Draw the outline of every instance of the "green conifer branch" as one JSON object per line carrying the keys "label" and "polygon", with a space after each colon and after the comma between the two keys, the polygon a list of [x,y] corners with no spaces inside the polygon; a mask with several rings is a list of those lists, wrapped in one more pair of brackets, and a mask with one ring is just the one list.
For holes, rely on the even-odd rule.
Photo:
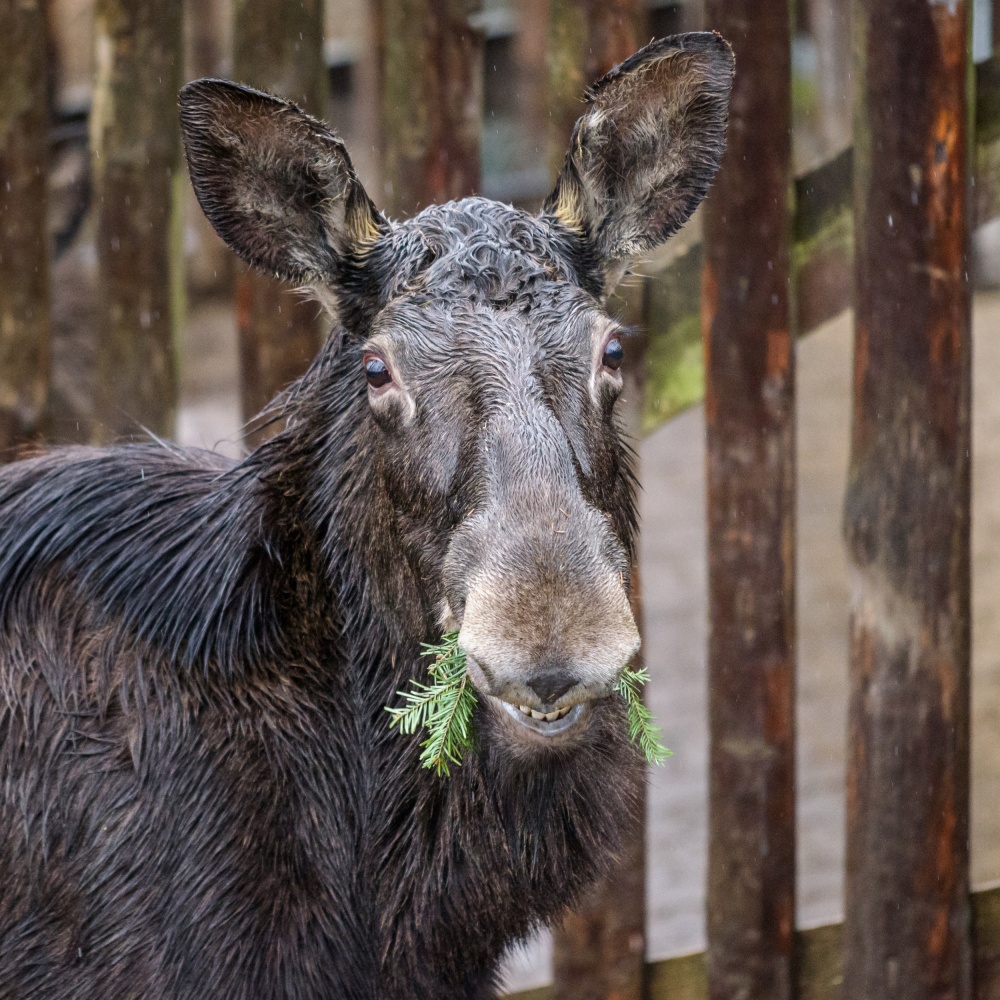
{"label": "green conifer branch", "polygon": [[[387,707],[391,718],[390,727],[398,727],[403,734],[412,734],[426,728],[428,736],[421,744],[420,762],[425,768],[433,768],[439,776],[450,777],[450,765],[460,766],[465,752],[475,747],[472,719],[477,702],[476,694],[468,678],[465,656],[458,647],[458,632],[443,635],[440,645],[423,645],[424,655],[434,657],[428,670],[432,683],[411,681],[411,690],[396,692],[406,703],[399,708]],[[650,679],[645,669],[635,671],[625,668],[614,688],[627,704],[629,739],[639,746],[650,764],[660,765],[672,754],[660,741],[661,730],[653,724],[653,716],[642,700],[640,688]]]}
{"label": "green conifer branch", "polygon": [[629,737],[633,743],[637,743],[651,765],[661,765],[672,753],[660,740],[661,729],[653,724],[653,715],[643,701],[640,688],[648,682],[649,676],[644,667],[636,672],[626,667],[621,674],[615,688],[627,704]]}
{"label": "green conifer branch", "polygon": [[439,646],[424,645],[424,655],[434,657],[428,671],[432,679],[431,685],[412,680],[412,690],[398,693],[406,703],[403,707],[387,709],[391,717],[390,727],[398,726],[401,732],[409,735],[426,728],[428,736],[421,744],[420,761],[424,767],[435,769],[438,775],[450,776],[450,764],[460,765],[464,751],[474,748],[474,740],[471,722],[477,699],[468,677],[464,655],[457,646],[457,631],[444,635]]}

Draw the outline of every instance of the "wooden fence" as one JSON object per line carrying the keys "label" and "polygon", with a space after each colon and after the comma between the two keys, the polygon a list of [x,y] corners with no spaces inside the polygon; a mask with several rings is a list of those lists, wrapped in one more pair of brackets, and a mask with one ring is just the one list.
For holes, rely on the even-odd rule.
{"label": "wooden fence", "polygon": [[[524,0],[504,7],[472,0],[340,0],[344,10],[367,20],[366,51],[351,67],[378,92],[354,97],[374,115],[373,189],[395,214],[478,189],[526,204],[545,192],[552,149],[562,150],[584,85],[657,32],[708,25],[733,42],[738,64],[727,158],[704,212],[643,272],[648,279],[620,305],[644,322],[640,369],[630,374],[642,404],[631,419],[647,432],[702,398],[706,404],[710,615],[710,825],[707,954],[644,965],[644,831],[622,870],[556,933],[554,985],[521,998],[900,1000],[1000,999],[1000,889],[970,895],[968,881],[969,729],[970,231],[1000,214],[1000,56],[969,65],[971,0],[853,0],[855,144],[795,178],[790,133],[794,103],[789,0],[707,0],[705,6],[590,0]],[[175,93],[183,75],[182,0],[96,0],[96,69],[91,134],[99,332],[92,347],[96,380],[94,416],[82,436],[97,441],[144,426],[169,435],[177,405],[176,334],[184,309]],[[856,321],[853,440],[844,524],[853,579],[846,917],[844,925],[795,931],[795,425],[795,340],[853,304]],[[57,9],[41,0],[0,0],[0,28],[18,56],[0,63],[0,451],[54,435],[48,409],[50,250],[43,235],[52,81],[46,81],[45,32]],[[342,65],[324,49],[321,1],[233,0],[234,74],[323,112],[323,51],[329,80]],[[319,341],[315,321],[284,288],[238,269],[235,287],[246,417],[304,368]],[[484,104],[505,99],[483,56],[491,39],[510,35],[518,72],[521,140],[542,150],[538,163],[482,174]],[[819,99],[844,111],[847,0],[791,4],[812,17],[829,70]],[[190,66],[226,66],[221,41],[195,37]],[[194,2],[186,21],[203,33],[219,23]],[[994,1],[994,37],[1000,38],[1000,2]],[[504,17],[522,24],[504,36]]]}
{"label": "wooden fence", "polygon": [[[844,932],[842,924],[832,924],[796,932],[793,943],[795,959],[788,989],[798,1000],[843,1000],[848,996],[844,984]],[[977,1000],[997,1000],[1000,996],[1000,889],[993,888],[971,894],[971,936],[975,944],[972,967],[975,988],[966,995]],[[643,995],[649,1000],[703,1000],[710,995],[707,956],[701,952],[647,964]],[[549,986],[518,993],[510,1000],[551,1000],[555,992]],[[906,992],[899,995],[918,996],[917,992]]]}

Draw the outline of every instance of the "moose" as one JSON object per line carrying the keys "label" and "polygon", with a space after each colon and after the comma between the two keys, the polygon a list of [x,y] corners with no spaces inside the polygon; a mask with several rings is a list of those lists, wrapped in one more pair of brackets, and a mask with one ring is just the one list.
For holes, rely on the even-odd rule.
{"label": "moose", "polygon": [[[184,87],[179,104],[190,177],[208,220],[243,261],[313,291],[334,317],[330,337],[306,374],[274,403],[286,420],[282,431],[239,462],[157,441],[49,450],[10,464],[0,472],[0,996],[52,1000],[480,999],[496,996],[499,963],[508,948],[542,924],[551,923],[615,862],[635,818],[645,771],[612,688],[639,644],[628,596],[636,519],[630,451],[615,421],[625,335],[606,303],[630,263],[675,233],[705,195],[723,155],[733,56],[718,34],[692,33],[651,42],[591,87],[556,186],[537,215],[477,197],[431,207],[400,223],[383,217],[361,185],[340,139],[290,103],[227,81],[199,80]],[[447,780],[419,766],[419,739],[390,729],[386,709],[411,679],[427,676],[421,646],[454,629],[476,692],[475,745]]]}

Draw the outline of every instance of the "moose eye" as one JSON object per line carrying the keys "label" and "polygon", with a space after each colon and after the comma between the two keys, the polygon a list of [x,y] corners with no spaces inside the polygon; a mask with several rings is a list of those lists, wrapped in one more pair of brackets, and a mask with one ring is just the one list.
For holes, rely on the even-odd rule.
{"label": "moose eye", "polygon": [[621,340],[616,337],[608,342],[604,349],[602,357],[602,365],[607,368],[613,371],[618,371],[622,364],[624,357],[624,352]]}
{"label": "moose eye", "polygon": [[365,355],[363,362],[367,383],[372,389],[379,389],[392,382],[392,376],[385,362],[379,357],[375,355]]}

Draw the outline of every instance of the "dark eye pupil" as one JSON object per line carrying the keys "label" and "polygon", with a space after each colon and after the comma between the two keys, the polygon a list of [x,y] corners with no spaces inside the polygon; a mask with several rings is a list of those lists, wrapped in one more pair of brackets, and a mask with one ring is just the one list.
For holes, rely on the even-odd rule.
{"label": "dark eye pupil", "polygon": [[392,380],[389,370],[383,361],[377,358],[370,358],[366,360],[364,365],[367,382],[373,388],[379,388],[387,384]]}
{"label": "dark eye pupil", "polygon": [[624,354],[623,347],[619,339],[616,338],[609,341],[605,348],[602,360],[603,365],[613,370],[618,370],[623,362]]}

